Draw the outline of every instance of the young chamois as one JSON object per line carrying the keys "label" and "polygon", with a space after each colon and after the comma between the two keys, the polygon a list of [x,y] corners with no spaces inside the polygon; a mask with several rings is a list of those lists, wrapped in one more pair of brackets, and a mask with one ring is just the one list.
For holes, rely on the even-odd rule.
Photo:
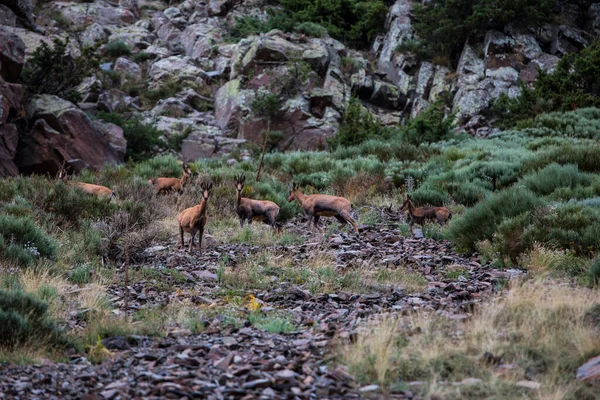
{"label": "young chamois", "polygon": [[262,221],[272,226],[275,233],[278,230],[276,220],[280,210],[279,206],[274,202],[266,200],[255,200],[242,197],[242,193],[245,183],[245,176],[239,175],[235,180],[236,194],[234,203],[236,212],[238,214],[240,221],[240,225],[243,229],[244,221],[247,220],[249,225],[255,220]]}
{"label": "young chamois", "polygon": [[440,228],[448,222],[452,217],[452,213],[445,207],[425,207],[415,208],[411,198],[409,195],[399,209],[400,212],[406,207],[408,208],[409,222],[411,236],[413,233],[413,225],[416,223],[423,226],[424,222],[430,220],[436,220],[440,226]]}
{"label": "young chamois", "polygon": [[152,184],[157,192],[157,194],[166,194],[169,192],[176,192],[181,193],[183,190],[183,188],[188,182],[194,173],[192,171],[187,163],[183,163],[182,167],[183,169],[183,174],[180,179],[176,178],[168,178],[164,177],[154,178],[150,179],[148,182]]}
{"label": "young chamois", "polygon": [[320,217],[335,217],[341,224],[340,229],[344,228],[348,222],[351,224],[356,232],[358,233],[357,225],[354,219],[349,215],[352,208],[350,201],[342,197],[319,194],[305,195],[300,192],[296,183],[293,183],[290,187],[288,198],[288,202],[297,201],[308,216],[308,228],[310,229],[311,222],[314,222],[314,226],[318,228]]}
{"label": "young chamois", "polygon": [[85,192],[90,195],[97,196],[98,198],[105,199],[109,202],[115,197],[114,191],[104,186],[92,184],[81,182],[73,182],[68,180],[67,170],[65,169],[64,164],[60,167],[59,172],[58,179],[70,186],[77,187],[81,189]]}
{"label": "young chamois", "polygon": [[196,233],[199,233],[199,238],[198,249],[201,250],[202,240],[204,229],[207,222],[207,203],[210,196],[213,185],[210,183],[202,182],[200,186],[202,190],[202,199],[198,205],[186,209],[179,214],[177,218],[181,241],[180,248],[184,248],[184,232],[187,232],[191,234],[191,239],[189,245],[189,251],[191,252],[193,246]]}

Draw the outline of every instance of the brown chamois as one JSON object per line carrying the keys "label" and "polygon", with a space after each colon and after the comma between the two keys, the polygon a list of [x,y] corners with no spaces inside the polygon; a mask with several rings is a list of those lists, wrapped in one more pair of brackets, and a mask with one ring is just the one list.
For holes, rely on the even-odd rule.
{"label": "brown chamois", "polygon": [[88,194],[95,196],[102,199],[106,199],[109,203],[115,196],[114,191],[107,187],[99,185],[92,184],[81,182],[73,182],[68,180],[67,170],[65,170],[64,165],[60,167],[59,172],[58,179],[70,186],[77,187],[81,189]]}
{"label": "brown chamois", "polygon": [[415,208],[411,198],[408,195],[407,198],[399,209],[400,212],[406,207],[408,207],[409,223],[411,236],[413,233],[413,225],[416,223],[423,226],[424,222],[430,220],[436,220],[440,226],[440,228],[448,222],[452,217],[452,213],[445,207],[425,207]]}
{"label": "brown chamois", "polygon": [[235,180],[236,195],[235,198],[235,210],[239,217],[241,227],[243,228],[244,222],[247,219],[249,226],[254,219],[271,225],[275,233],[278,230],[276,220],[280,210],[279,206],[274,202],[266,200],[255,200],[242,197],[242,193],[245,183],[245,176],[239,175]]}
{"label": "brown chamois", "polygon": [[187,163],[183,163],[182,166],[183,170],[183,174],[180,179],[176,178],[168,178],[164,177],[154,178],[150,179],[148,182],[152,184],[157,192],[157,194],[166,194],[173,191],[180,193],[183,191],[183,188],[188,182],[194,173],[192,171]]}
{"label": "brown chamois", "polygon": [[213,186],[212,183],[201,182],[201,186],[202,192],[202,199],[198,205],[186,209],[179,214],[177,218],[181,241],[180,248],[184,248],[184,232],[187,232],[191,234],[191,238],[189,246],[189,251],[191,252],[193,246],[196,233],[199,233],[199,241],[198,248],[201,252],[202,239],[205,226],[207,222],[207,203]]}
{"label": "brown chamois", "polygon": [[318,229],[320,217],[335,217],[341,224],[340,229],[344,228],[348,222],[351,224],[356,232],[358,233],[357,225],[355,221],[350,215],[352,206],[350,201],[342,197],[321,194],[305,195],[300,192],[296,183],[293,183],[290,187],[288,198],[288,202],[297,201],[308,216],[308,229],[312,221]]}

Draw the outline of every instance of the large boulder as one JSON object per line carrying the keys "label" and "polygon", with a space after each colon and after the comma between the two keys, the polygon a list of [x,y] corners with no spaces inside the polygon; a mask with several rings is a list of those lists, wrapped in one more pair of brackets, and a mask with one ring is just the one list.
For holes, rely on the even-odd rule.
{"label": "large boulder", "polygon": [[131,81],[136,82],[142,80],[142,71],[139,65],[125,57],[118,57],[113,68],[113,71],[118,72],[122,77],[126,81]]}
{"label": "large boulder", "polygon": [[60,164],[65,160],[81,160],[76,166],[98,170],[106,164],[116,164],[124,161],[124,153],[111,144],[111,138],[104,132],[96,128],[86,114],[69,102],[53,95],[40,95],[33,98],[27,108],[27,115],[31,123],[31,128],[22,134],[18,146],[15,162],[21,172],[28,173],[38,173],[55,172]]}
{"label": "large boulder", "polygon": [[587,29],[597,36],[600,36],[600,3],[592,3],[587,11]]}
{"label": "large boulder", "polygon": [[0,26],[9,26],[16,27],[18,23],[18,18],[14,12],[11,9],[6,6],[2,4],[0,4]]}
{"label": "large boulder", "polygon": [[156,39],[156,35],[145,28],[141,26],[130,25],[125,27],[114,29],[108,39],[109,42],[115,42],[120,41],[125,43],[132,49],[145,49],[152,45]]}
{"label": "large boulder", "polygon": [[222,32],[218,24],[218,21],[212,19],[201,23],[190,25],[185,29],[181,35],[181,42],[185,51],[186,55],[194,59],[204,58],[209,56],[213,50],[213,45],[221,40]]}
{"label": "large boulder", "polygon": [[233,79],[220,87],[215,96],[215,123],[225,132],[237,131],[241,120],[247,116],[250,112],[250,104],[254,97],[254,91],[242,89],[241,79]]}
{"label": "large boulder", "polygon": [[2,30],[8,33],[11,33],[17,36],[24,43],[25,47],[25,60],[27,60],[37,48],[44,42],[52,47],[52,38],[49,36],[45,36],[26,29],[14,27],[5,26],[0,28]]}
{"label": "large boulder", "polygon": [[97,23],[103,26],[123,26],[135,22],[135,16],[132,11],[119,7],[114,7],[103,1],[97,1],[90,3],[81,3],[56,1],[51,3],[51,10],[61,14],[71,27],[79,28],[83,28],[93,23]]}
{"label": "large boulder", "polygon": [[9,119],[16,119],[21,114],[22,108],[21,102],[24,94],[24,89],[22,85],[6,82],[0,77],[0,125],[9,122]]}
{"label": "large boulder", "polygon": [[31,0],[3,0],[2,4],[8,8],[13,12],[16,17],[20,18],[21,22],[26,26],[33,29],[40,30],[35,22],[34,7],[34,2]]}
{"label": "large boulder", "polygon": [[108,36],[103,26],[98,23],[93,23],[85,29],[81,35],[81,42],[84,47],[92,47],[98,43],[102,43],[107,40]]}
{"label": "large boulder", "polygon": [[205,74],[202,69],[192,64],[189,57],[172,56],[167,58],[159,60],[152,65],[149,72],[149,75],[153,81],[158,81],[166,79],[173,79],[191,81],[201,81]]}
{"label": "large boulder", "polygon": [[412,0],[398,0],[391,8],[386,21],[385,26],[387,32],[382,42],[382,46],[377,65],[378,69],[383,73],[402,90],[406,83],[408,76],[405,70],[411,63],[407,56],[396,52],[398,45],[405,43],[415,38],[414,30],[412,26],[410,14],[412,4]]}
{"label": "large boulder", "polygon": [[17,149],[19,138],[17,126],[13,124],[0,124],[0,178],[18,175],[18,169],[14,161]]}
{"label": "large boulder", "polygon": [[24,63],[26,48],[24,41],[14,33],[5,30],[0,27],[0,77],[9,82],[16,82],[18,79],[22,70]]}

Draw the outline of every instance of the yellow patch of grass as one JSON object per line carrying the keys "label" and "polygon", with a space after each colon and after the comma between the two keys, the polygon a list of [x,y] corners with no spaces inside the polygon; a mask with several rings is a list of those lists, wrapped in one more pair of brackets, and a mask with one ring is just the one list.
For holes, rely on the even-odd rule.
{"label": "yellow patch of grass", "polygon": [[[584,320],[585,313],[595,304],[600,304],[600,292],[576,287],[571,284],[554,280],[532,280],[513,284],[507,295],[481,307],[470,319],[462,322],[452,321],[424,313],[412,316],[399,323],[386,321],[360,335],[356,343],[340,348],[340,361],[348,365],[357,375],[359,382],[385,382],[387,389],[392,382],[417,380],[424,381],[424,398],[452,399],[459,398],[487,398],[497,396],[511,398],[532,396],[543,399],[574,398],[593,398],[589,389],[574,379],[576,369],[591,357],[600,354],[600,332]],[[495,364],[486,362],[482,356],[486,351],[500,358],[500,363],[516,365],[515,369],[507,373],[500,373]],[[524,378],[526,370],[542,386],[538,391],[519,387],[515,384]],[[478,378],[483,382],[473,385],[453,385],[444,382],[459,382],[466,378]],[[398,328],[389,330],[392,323]]]}

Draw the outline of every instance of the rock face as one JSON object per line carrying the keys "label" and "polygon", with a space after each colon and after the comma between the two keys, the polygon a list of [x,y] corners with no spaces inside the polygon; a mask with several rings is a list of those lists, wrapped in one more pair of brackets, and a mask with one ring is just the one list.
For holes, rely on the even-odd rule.
{"label": "rock face", "polygon": [[[263,132],[269,125],[263,116],[253,114],[252,102],[267,92],[277,96],[280,106],[270,124],[273,134],[269,145],[284,150],[326,148],[328,138],[335,135],[351,97],[358,97],[383,125],[396,126],[420,114],[437,101],[444,101],[448,113],[454,115],[459,130],[484,137],[493,131],[493,122],[487,118],[490,103],[501,95],[518,96],[522,83],[532,85],[541,70],[551,72],[562,56],[584,49],[600,32],[600,3],[592,3],[586,11],[573,4],[566,6],[561,24],[547,24],[535,30],[522,26],[507,25],[503,30],[486,32],[464,44],[456,70],[420,59],[410,52],[401,51],[402,45],[418,39],[411,14],[413,0],[386,1],[390,7],[382,34],[375,40],[369,52],[350,49],[340,42],[329,37],[319,38],[276,30],[244,38],[236,43],[230,41],[230,27],[240,16],[253,16],[264,22],[269,18],[264,0],[213,0],[200,2],[186,1],[166,4],[156,0],[97,0],[82,2],[50,0],[39,11],[38,21],[47,25],[47,35],[35,27],[31,0],[6,0],[0,7],[1,38],[0,47],[0,118],[4,138],[2,148],[4,171],[16,171],[12,158],[17,158],[24,172],[40,170],[53,163],[58,156],[42,150],[42,142],[48,140],[49,148],[74,147],[68,157],[84,157],[90,167],[97,168],[104,162],[116,162],[122,158],[124,146],[122,135],[115,126],[102,127],[87,120],[80,110],[130,113],[153,125],[167,137],[183,132],[190,135],[182,142],[181,157],[187,160],[228,154],[245,142],[261,142]],[[103,57],[111,52],[111,43],[124,42],[130,51],[101,66],[104,73],[88,76],[76,89],[83,97],[78,109],[72,104],[60,112],[92,138],[103,138],[90,150],[91,139],[70,135],[67,122],[62,126],[30,113],[30,121],[23,120],[22,89],[16,83],[24,62],[42,42],[51,43],[53,35],[70,36],[70,54],[80,56],[82,47],[97,46]],[[14,153],[15,131],[22,143]],[[107,74],[114,84],[105,84]]]}
{"label": "rock face", "polygon": [[21,136],[15,161],[20,171],[26,173],[35,173],[56,172],[63,160],[81,160],[76,166],[83,168],[101,169],[106,163],[115,164],[124,161],[124,149],[122,145],[114,145],[115,140],[105,131],[96,128],[87,115],[71,103],[52,95],[40,95],[33,98],[27,108],[28,119],[33,122],[32,128]]}

